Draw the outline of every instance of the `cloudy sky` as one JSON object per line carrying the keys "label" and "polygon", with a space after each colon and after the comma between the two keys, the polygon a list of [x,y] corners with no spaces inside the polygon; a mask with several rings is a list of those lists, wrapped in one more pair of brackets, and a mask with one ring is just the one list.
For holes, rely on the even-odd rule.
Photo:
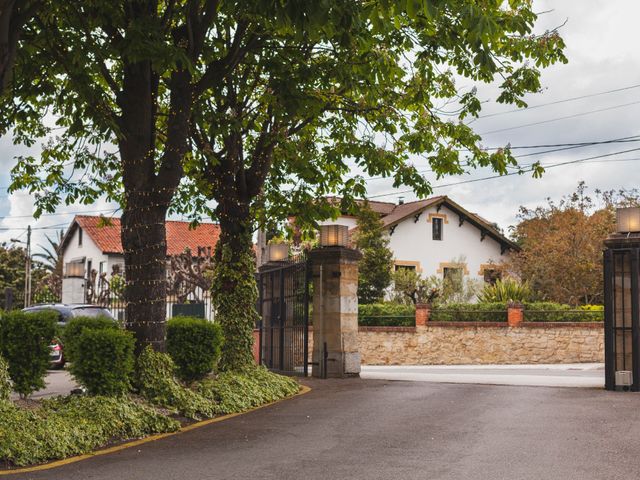
{"label": "cloudy sky", "polygon": [[[482,135],[484,146],[521,146],[602,141],[640,135],[640,33],[637,22],[640,17],[640,3],[636,0],[617,0],[606,2],[591,0],[535,1],[536,12],[551,11],[540,16],[537,29],[539,33],[567,22],[560,31],[567,45],[568,64],[554,66],[544,71],[542,76],[543,92],[526,98],[531,109],[513,112],[511,107],[493,103],[497,92],[489,87],[480,90],[484,103],[483,114],[487,116],[474,122],[475,130]],[[519,205],[532,207],[544,203],[547,197],[557,199],[573,191],[580,180],[584,180],[591,189],[635,188],[640,186],[640,150],[551,168],[539,180],[528,176],[514,176],[444,187],[438,186],[492,175],[488,170],[478,170],[462,177],[453,177],[434,181],[436,194],[447,194],[457,202],[506,228],[514,223]],[[7,195],[6,187],[9,183],[9,170],[15,163],[15,156],[26,154],[26,149],[12,145],[8,136],[0,140],[0,241],[7,241],[12,238],[25,239],[25,228],[29,223],[34,229],[34,244],[43,243],[45,233],[52,234],[51,226],[65,227],[76,212],[107,211],[114,206],[102,202],[89,206],[73,205],[61,208],[53,215],[43,217],[36,222],[32,217],[33,199],[26,193]],[[640,147],[640,141],[586,147],[522,158],[523,164],[535,159],[546,165],[583,159]],[[369,190],[371,195],[389,194],[379,200],[397,201],[399,194],[391,189],[391,180],[371,180]],[[549,149],[515,150],[521,155]],[[404,200],[409,201],[415,198],[411,193],[403,193]],[[588,98],[563,101],[584,96]]]}

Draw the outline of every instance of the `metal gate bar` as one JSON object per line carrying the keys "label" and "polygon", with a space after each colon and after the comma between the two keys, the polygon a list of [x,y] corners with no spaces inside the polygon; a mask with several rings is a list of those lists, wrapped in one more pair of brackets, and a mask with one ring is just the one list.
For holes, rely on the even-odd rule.
{"label": "metal gate bar", "polygon": [[259,341],[260,341],[259,357],[262,364],[275,371],[291,375],[308,375],[309,325],[309,272],[306,258],[301,258],[266,266],[258,273],[259,303],[258,307],[261,318]]}

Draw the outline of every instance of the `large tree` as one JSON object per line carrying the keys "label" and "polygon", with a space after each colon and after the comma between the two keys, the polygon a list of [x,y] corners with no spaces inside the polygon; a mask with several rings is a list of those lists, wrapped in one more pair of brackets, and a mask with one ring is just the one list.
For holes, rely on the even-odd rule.
{"label": "large tree", "polygon": [[32,19],[34,14],[43,4],[45,0],[0,0],[0,96],[4,93],[5,89],[9,85],[21,35],[24,27]]}
{"label": "large tree", "polygon": [[[136,333],[139,348],[148,343],[162,350],[165,333],[166,261],[165,219],[176,189],[182,180],[194,103],[227,74],[231,74],[255,41],[247,25],[264,13],[270,18],[269,2],[226,2],[215,0],[88,0],[81,2],[53,2],[50,8],[39,10],[24,31],[20,45],[24,54],[17,57],[13,85],[14,100],[7,100],[3,106],[11,114],[2,119],[4,128],[13,128],[15,139],[31,145],[36,137],[59,134],[46,145],[41,156],[20,158],[13,172],[13,188],[25,188],[38,193],[36,214],[54,210],[59,203],[90,203],[103,196],[122,205],[122,242],[125,255],[127,314],[128,326]],[[241,19],[237,27],[231,28],[228,18]],[[41,121],[48,112],[56,125]]]}
{"label": "large tree", "polygon": [[514,271],[522,278],[529,281],[536,292],[548,300],[575,305],[603,302],[602,248],[604,239],[615,230],[615,205],[638,205],[638,191],[595,192],[595,196],[589,196],[585,184],[581,182],[575,192],[565,197],[557,203],[549,199],[546,205],[533,208],[520,207],[519,220],[513,231],[514,238],[523,248],[512,260]]}
{"label": "large tree", "polygon": [[[422,197],[432,190],[411,160],[421,154],[438,177],[462,173],[470,168],[487,166],[500,173],[517,164],[508,148],[489,153],[480,146],[480,137],[461,120],[480,112],[480,101],[474,88],[458,89],[454,80],[456,74],[472,83],[501,79],[498,101],[523,106],[522,95],[540,90],[539,69],[557,61],[564,61],[562,40],[556,31],[534,34],[535,14],[529,1],[491,2],[431,2],[410,0],[406,2],[313,2],[299,22],[252,31],[257,46],[232,74],[227,74],[193,112],[192,135],[196,149],[185,170],[194,183],[183,192],[192,205],[204,205],[208,199],[217,202],[211,214],[221,222],[222,231],[214,284],[217,314],[227,334],[223,364],[234,368],[250,361],[251,330],[254,321],[255,287],[252,282],[251,235],[256,221],[261,225],[294,215],[299,226],[313,226],[318,219],[337,214],[338,208],[353,208],[355,198],[366,196],[366,181],[362,175],[349,176],[355,167],[366,174],[394,177],[394,186],[409,185]],[[324,196],[337,193],[344,199],[339,207],[328,202]],[[292,12],[303,8],[302,3],[286,3]],[[241,21],[235,21],[230,30],[245,28]],[[447,105],[455,105],[455,111],[442,110]]]}

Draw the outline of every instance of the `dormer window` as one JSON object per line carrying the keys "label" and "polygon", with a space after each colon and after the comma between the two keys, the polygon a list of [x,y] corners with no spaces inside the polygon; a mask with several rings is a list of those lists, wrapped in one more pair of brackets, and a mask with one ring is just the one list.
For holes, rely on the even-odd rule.
{"label": "dormer window", "polygon": [[440,241],[442,240],[443,220],[442,218],[434,217],[431,219],[432,223],[432,239],[435,240]]}
{"label": "dormer window", "polygon": [[83,240],[83,231],[80,227],[78,230],[78,246],[82,246]]}

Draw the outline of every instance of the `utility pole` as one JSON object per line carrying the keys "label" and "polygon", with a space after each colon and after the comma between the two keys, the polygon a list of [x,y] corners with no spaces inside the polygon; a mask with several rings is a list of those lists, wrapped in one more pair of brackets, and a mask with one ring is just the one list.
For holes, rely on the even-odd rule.
{"label": "utility pole", "polygon": [[31,304],[31,296],[32,280],[31,269],[32,265],[31,256],[31,227],[30,224],[27,228],[27,242],[20,241],[22,240],[12,238],[10,242],[21,243],[26,244],[25,267],[24,299],[24,307],[29,307]]}
{"label": "utility pole", "polygon": [[27,229],[26,255],[25,276],[25,307],[29,307],[31,304],[31,289],[32,285],[31,264],[31,226],[29,225]]}

